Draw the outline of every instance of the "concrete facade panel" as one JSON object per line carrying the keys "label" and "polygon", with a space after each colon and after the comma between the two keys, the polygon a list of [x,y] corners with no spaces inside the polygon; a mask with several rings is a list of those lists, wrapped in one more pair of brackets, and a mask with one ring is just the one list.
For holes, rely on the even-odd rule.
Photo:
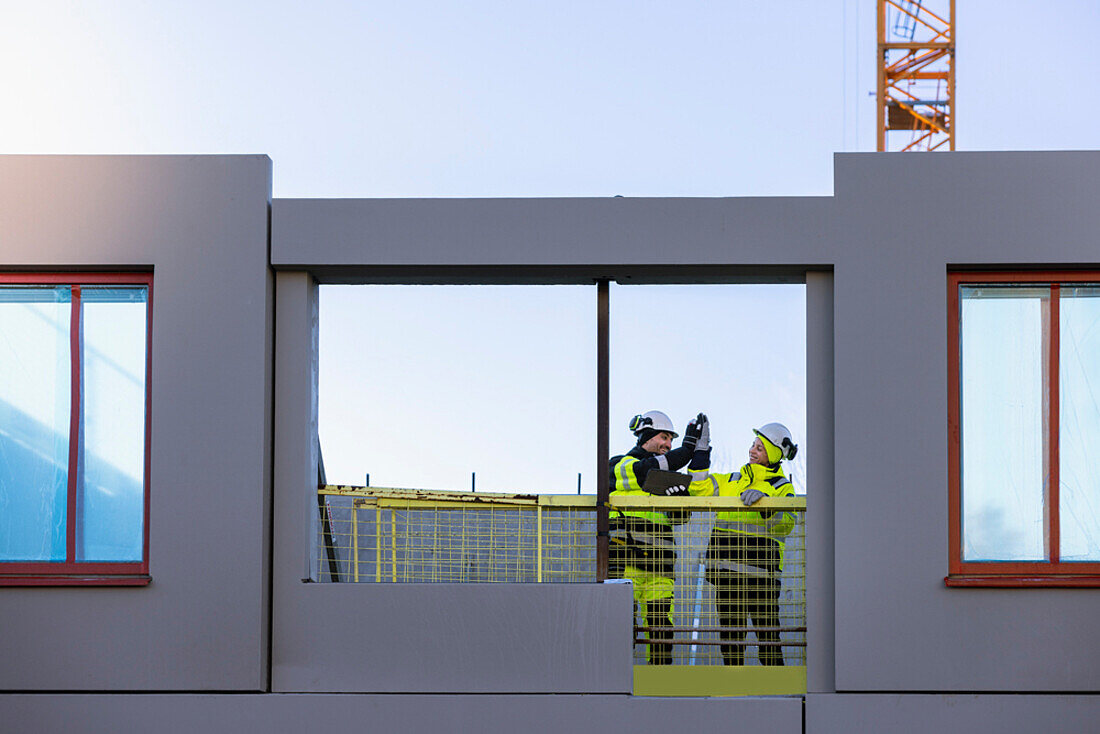
{"label": "concrete facade panel", "polygon": [[948,571],[946,270],[953,265],[1036,264],[1044,267],[1100,264],[1100,210],[1087,202],[1100,198],[1100,153],[994,153],[920,157],[919,162],[892,155],[837,156],[837,196],[849,240],[836,242],[835,294],[836,522],[836,687],[848,691],[1093,691],[1100,687],[1100,663],[1092,646],[1080,644],[1080,633],[1100,611],[1100,594],[1088,589],[947,589],[942,582]]}
{"label": "concrete facade panel", "polygon": [[805,440],[808,470],[813,478],[813,492],[807,492],[807,546],[812,549],[807,558],[807,687],[810,692],[829,692],[835,690],[835,631],[833,582],[834,576],[834,504],[835,488],[833,484],[835,446],[834,442],[835,428],[833,401],[834,358],[833,347],[833,277],[830,272],[807,273],[806,293],[807,417],[808,434]]}
{"label": "concrete facade panel", "polygon": [[500,733],[558,734],[562,732],[651,731],[678,731],[687,727],[700,731],[749,732],[769,731],[778,734],[802,733],[802,701],[798,698],[697,699],[636,697],[616,695],[495,696],[405,695],[369,695],[357,696],[312,694],[226,695],[149,695],[60,695],[54,696],[0,695],[0,720],[23,734],[42,734],[76,730],[89,734],[113,734],[120,731],[156,731],[162,734],[202,731],[206,734],[238,734],[243,731],[295,734],[305,731],[366,731],[435,734],[441,731]]}
{"label": "concrete facade panel", "polygon": [[269,502],[269,444],[271,278],[266,260],[272,162],[265,156],[9,156],[0,158],[0,268],[36,271],[138,269],[154,271],[151,388],[150,564],[152,583],[144,588],[5,588],[0,595],[4,633],[0,638],[0,688],[11,690],[261,690],[266,680],[268,598],[264,595],[268,572],[264,519]]}
{"label": "concrete facade panel", "polygon": [[810,695],[805,699],[805,734],[847,734],[854,731],[876,731],[894,734],[923,734],[927,732],[942,734],[972,734],[976,732],[997,732],[1001,734],[1030,734],[1043,731],[1070,732],[1092,732],[1100,718],[1100,698],[1094,696],[1052,695],[984,695],[962,694],[923,695],[869,694]]}
{"label": "concrete facade panel", "polygon": [[[1100,661],[1078,637],[1100,610],[1100,596],[1091,590],[947,590],[947,456],[946,273],[951,266],[1098,266],[1100,259],[1100,153],[970,153],[926,156],[847,154],[836,156],[836,196],[822,199],[685,199],[276,201],[273,216],[273,266],[356,276],[374,267],[439,268],[487,265],[585,267],[592,278],[640,263],[667,262],[672,252],[677,266],[781,266],[832,269],[833,335],[832,391],[811,391],[810,416],[834,415],[835,471],[821,457],[810,467],[809,487],[832,488],[835,586],[828,565],[818,565],[819,583],[833,587],[835,616],[835,687],[847,691],[1085,691],[1100,687]],[[808,540],[810,556],[832,553],[827,527]],[[823,381],[824,362],[810,363],[810,385]],[[815,690],[828,690],[828,677],[811,673]],[[817,620],[830,604],[810,603]]]}
{"label": "concrete facade panel", "polygon": [[[619,585],[567,584],[312,584],[301,584],[292,598],[302,612],[298,625],[280,625],[275,640],[273,690],[281,692],[474,693],[629,693],[632,688],[631,648],[632,598],[630,587]],[[280,612],[290,607],[280,599]]]}
{"label": "concrete facade panel", "polygon": [[[263,156],[159,157],[0,157],[0,268],[33,270],[139,268],[154,270],[151,586],[139,589],[4,589],[0,597],[3,690],[258,691],[267,687],[267,581],[273,598],[272,685],[278,691],[621,693],[630,689],[629,592],[616,586],[384,587],[307,584],[316,487],[316,273],[355,280],[373,268],[404,267],[406,276],[480,268],[558,268],[579,280],[667,263],[673,277],[724,268],[729,278],[767,266],[784,277],[807,272],[808,347],[810,631],[808,724],[835,728],[863,710],[891,722],[906,716],[952,731],[944,717],[1015,724],[1064,707],[1073,718],[1093,715],[1091,697],[972,695],[976,692],[1092,692],[1100,689],[1100,661],[1087,635],[1100,611],[1100,592],[1088,589],[947,589],[947,271],[952,267],[1100,267],[1100,153],[849,154],[837,156],[835,197],[802,199],[270,200],[270,161]],[[58,696],[57,717],[94,705],[108,719],[113,705],[140,712],[154,697]],[[336,711],[391,704],[390,697],[277,697],[302,713],[330,698]],[[585,713],[637,698],[561,696]],[[480,701],[525,701],[518,695],[455,698],[451,709],[483,713]],[[208,699],[229,719],[254,705],[243,696]],[[269,205],[272,218],[270,262],[279,272],[273,307],[267,245]],[[47,697],[8,697],[5,704],[46,708]],[[409,696],[428,715],[444,696]],[[655,706],[710,708],[711,702],[661,702]],[[550,713],[547,720],[563,727],[574,713]],[[559,697],[534,697],[533,712]],[[274,482],[274,514],[269,534],[270,482]]]}
{"label": "concrete facade panel", "polygon": [[723,199],[662,199],[609,198],[603,199],[331,200],[279,199],[274,203],[272,229],[272,265],[278,269],[311,269],[322,266],[598,265],[668,264],[675,265],[814,263],[811,253],[819,253],[833,219],[833,200],[828,198]]}
{"label": "concrete facade panel", "polygon": [[273,690],[283,692],[628,692],[632,689],[631,644],[632,597],[630,588],[622,585],[574,584],[398,585],[307,583],[312,517],[316,515],[317,455],[314,441],[316,421],[316,285],[306,273],[279,273],[276,278],[277,326],[275,467],[276,485],[275,607],[273,641]]}

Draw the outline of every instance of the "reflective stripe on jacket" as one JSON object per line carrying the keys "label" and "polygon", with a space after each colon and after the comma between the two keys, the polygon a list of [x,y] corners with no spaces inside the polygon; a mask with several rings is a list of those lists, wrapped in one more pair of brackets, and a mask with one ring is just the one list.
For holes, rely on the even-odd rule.
{"label": "reflective stripe on jacket", "polygon": [[[714,570],[762,575],[777,573],[782,567],[785,548],[784,538],[794,529],[795,515],[789,511],[750,510],[718,512],[708,552],[708,566]],[[769,497],[793,496],[794,488],[779,466],[768,467],[748,463],[738,473],[724,474],[711,474],[708,478],[716,487],[716,495],[738,497],[747,489],[757,489]]]}
{"label": "reflective stripe on jacket", "polygon": [[[676,554],[672,523],[681,519],[675,510],[664,512],[632,509],[628,510],[613,509],[610,518],[610,560],[614,575],[621,576],[621,566],[627,565],[672,578]],[[643,471],[643,477],[637,476],[638,463],[644,459],[649,464],[655,463],[657,468],[668,470],[672,468],[665,456],[652,454],[636,447],[627,454],[611,459],[611,496],[653,497],[641,487],[648,469]],[[616,574],[615,567],[619,567],[620,571]]]}
{"label": "reflective stripe on jacket", "polygon": [[625,566],[629,565],[646,572],[662,575],[671,578],[674,572],[674,565],[676,557],[676,546],[671,526],[658,524],[644,518],[623,516],[617,512],[610,518],[610,534],[609,559],[611,566],[612,577],[621,578]]}
{"label": "reflective stripe on jacket", "polygon": [[[640,459],[628,454],[621,457],[617,462],[613,461],[612,470],[613,481],[610,494],[614,496],[634,496],[649,497],[653,496],[643,490],[633,467]],[[671,526],[670,518],[663,512],[638,510],[614,510],[615,513],[625,516],[641,518],[659,525]],[[664,456],[657,456],[658,461],[663,460]]]}
{"label": "reflective stripe on jacket", "polygon": [[[719,496],[739,496],[747,489],[759,490],[769,497],[794,496],[794,487],[778,465],[774,468],[750,464],[746,464],[739,473],[711,475],[717,482]],[[717,513],[716,529],[766,537],[781,543],[794,527],[795,519],[793,513],[786,511],[730,511]]]}

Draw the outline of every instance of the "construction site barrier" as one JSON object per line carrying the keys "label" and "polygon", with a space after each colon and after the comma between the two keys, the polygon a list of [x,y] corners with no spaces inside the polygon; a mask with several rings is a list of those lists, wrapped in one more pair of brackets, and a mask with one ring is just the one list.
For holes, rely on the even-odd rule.
{"label": "construction site barrier", "polygon": [[[639,666],[804,666],[806,637],[805,559],[805,497],[766,498],[747,509],[737,497],[610,497],[612,525],[611,577],[632,579],[635,591],[635,664]],[[597,582],[596,497],[591,495],[499,494],[328,485],[318,490],[319,518],[313,576],[317,582],[366,583],[590,583]],[[640,513],[661,513],[672,520],[664,539],[674,550],[673,573],[647,566],[624,568],[623,529]],[[714,527],[744,527],[739,518],[759,522],[762,513],[773,520],[782,560],[763,559],[759,542],[732,542]],[[644,533],[635,533],[630,539],[644,544]]]}

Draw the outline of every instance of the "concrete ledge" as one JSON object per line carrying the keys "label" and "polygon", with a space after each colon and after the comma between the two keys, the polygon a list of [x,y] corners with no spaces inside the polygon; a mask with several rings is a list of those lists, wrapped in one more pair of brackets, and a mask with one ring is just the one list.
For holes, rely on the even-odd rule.
{"label": "concrete ledge", "polygon": [[845,734],[855,731],[874,731],[898,734],[935,732],[939,734],[989,732],[1000,734],[1046,732],[1080,732],[1095,731],[1100,717],[1100,696],[1076,695],[973,694],[812,694],[806,697],[806,733],[811,734]]}
{"label": "concrete ledge", "polygon": [[632,596],[630,586],[595,584],[309,584],[299,584],[291,590],[300,621],[277,628],[274,651],[273,689],[280,692],[325,693],[562,693],[629,693],[632,687],[631,634]]}
{"label": "concrete ledge", "polygon": [[802,731],[802,702],[800,698],[708,699],[641,698],[622,695],[496,695],[474,696],[428,695],[216,694],[73,695],[17,694],[0,696],[0,717],[5,730],[30,734],[78,731],[88,734],[114,734],[120,731],[154,731],[165,734],[200,731],[209,734],[261,731],[272,734],[341,731],[399,732],[434,734],[441,732],[524,732],[528,734],[559,734],[566,732],[766,731],[770,734],[795,734]]}

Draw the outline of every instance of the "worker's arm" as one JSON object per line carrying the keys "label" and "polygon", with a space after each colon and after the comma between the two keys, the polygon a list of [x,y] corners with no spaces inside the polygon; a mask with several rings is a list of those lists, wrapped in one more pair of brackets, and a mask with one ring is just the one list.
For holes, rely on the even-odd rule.
{"label": "worker's arm", "polygon": [[652,469],[659,469],[669,471],[679,471],[689,464],[698,449],[707,449],[709,445],[709,426],[706,416],[701,413],[688,424],[681,446],[671,450],[663,455],[654,455],[640,459],[632,464],[630,468],[634,473],[639,486],[643,486],[647,475]]}
{"label": "worker's arm", "polygon": [[662,457],[667,461],[668,466],[663,468],[673,471],[678,471],[689,464],[697,451],[706,451],[709,463],[709,423],[706,414],[700,413],[687,426],[681,446],[670,451]]}
{"label": "worker's arm", "polygon": [[692,482],[689,488],[689,494],[693,496],[705,496],[716,495],[718,491],[718,483],[716,477],[710,473],[710,448],[704,450],[696,450],[688,466],[688,472],[692,477]]}

